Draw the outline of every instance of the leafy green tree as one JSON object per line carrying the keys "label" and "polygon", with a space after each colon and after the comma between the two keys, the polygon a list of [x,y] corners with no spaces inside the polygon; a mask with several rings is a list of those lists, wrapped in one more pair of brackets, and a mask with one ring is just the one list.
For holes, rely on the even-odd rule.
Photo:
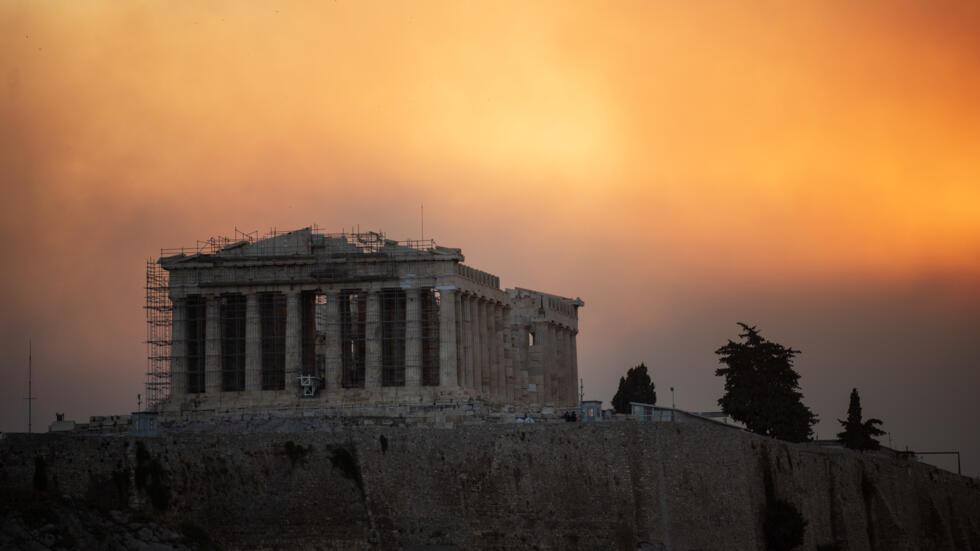
{"label": "leafy green tree", "polygon": [[714,353],[720,356],[719,362],[728,366],[716,370],[716,376],[725,376],[725,394],[719,401],[722,410],[736,421],[743,422],[750,431],[788,441],[801,442],[812,438],[812,427],[818,420],[808,407],[803,404],[798,382],[800,376],[793,370],[793,359],[800,352],[767,340],[761,337],[756,327],[738,323],[744,332],[739,334],[743,342],[730,341]]}
{"label": "leafy green tree", "polygon": [[875,426],[882,424],[881,420],[874,418],[862,421],[862,410],[858,391],[855,387],[851,392],[847,418],[846,421],[838,419],[838,421],[844,428],[843,432],[838,433],[838,438],[847,448],[859,450],[873,450],[880,448],[880,443],[875,437],[886,433]]}
{"label": "leafy green tree", "polygon": [[618,390],[612,400],[612,405],[617,413],[630,414],[630,403],[634,402],[650,404],[655,404],[656,400],[655,386],[651,379],[645,365],[641,364],[628,370],[625,378],[620,378]]}

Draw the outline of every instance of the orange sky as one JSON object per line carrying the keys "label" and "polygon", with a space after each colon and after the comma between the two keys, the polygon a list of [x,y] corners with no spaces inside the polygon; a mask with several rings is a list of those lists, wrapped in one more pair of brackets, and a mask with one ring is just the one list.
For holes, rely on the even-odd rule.
{"label": "orange sky", "polygon": [[[126,411],[143,378],[142,270],[159,247],[181,246],[215,234],[319,224],[331,232],[356,224],[401,238],[418,237],[418,205],[424,202],[426,237],[463,249],[469,263],[500,275],[503,282],[584,298],[580,359],[588,393],[609,400],[620,372],[641,360],[653,365],[660,389],[685,388],[690,409],[711,409],[720,392],[711,352],[735,334],[735,321],[758,323],[765,334],[802,350],[803,391],[824,420],[822,437],[837,429],[829,422],[843,415],[850,386],[860,386],[867,411],[895,424],[904,445],[969,448],[980,457],[980,443],[966,427],[938,436],[904,408],[911,402],[942,415],[980,417],[980,408],[961,388],[977,387],[980,287],[980,5],[974,2],[559,2],[340,2],[215,4],[8,2],[0,4],[0,168],[4,265],[0,269],[0,342],[5,352],[0,430],[22,429],[25,342],[32,334],[39,347],[39,414],[46,424],[57,407],[76,417]],[[91,387],[97,402],[72,397],[77,384]],[[893,386],[876,390],[881,375]]]}

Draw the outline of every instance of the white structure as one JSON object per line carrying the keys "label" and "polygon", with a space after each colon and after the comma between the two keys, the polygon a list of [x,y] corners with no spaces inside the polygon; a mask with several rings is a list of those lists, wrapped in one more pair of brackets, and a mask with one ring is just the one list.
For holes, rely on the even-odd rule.
{"label": "white structure", "polygon": [[[520,288],[501,290],[498,276],[466,266],[460,249],[440,247],[429,241],[395,242],[378,233],[322,234],[307,228],[260,239],[224,243],[210,251],[164,255],[157,263],[170,275],[163,288],[172,307],[170,322],[166,369],[155,370],[152,351],[150,381],[166,380],[169,397],[150,400],[170,411],[295,404],[302,400],[317,400],[325,404],[435,404],[477,399],[494,404],[577,405],[577,315],[583,301]],[[151,280],[165,280],[154,276],[148,268],[148,311],[151,307]]]}

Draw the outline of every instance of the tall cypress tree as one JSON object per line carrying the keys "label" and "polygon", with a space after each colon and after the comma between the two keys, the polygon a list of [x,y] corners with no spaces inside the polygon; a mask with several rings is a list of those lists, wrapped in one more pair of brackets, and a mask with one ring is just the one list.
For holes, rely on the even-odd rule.
{"label": "tall cypress tree", "polygon": [[762,338],[756,327],[738,323],[744,332],[739,334],[743,342],[730,341],[714,353],[720,356],[719,362],[728,366],[716,370],[716,376],[725,376],[725,394],[719,401],[722,410],[736,421],[743,422],[750,431],[784,440],[799,442],[812,438],[812,425],[816,423],[817,418],[803,402],[798,382],[799,376],[793,368],[793,358],[800,352]]}
{"label": "tall cypress tree", "polygon": [[881,420],[874,418],[862,421],[862,409],[858,392],[855,387],[851,392],[847,418],[846,421],[838,419],[838,421],[844,428],[843,432],[838,433],[838,438],[847,448],[859,450],[873,450],[880,448],[880,443],[875,437],[886,433],[875,426],[882,424]]}
{"label": "tall cypress tree", "polygon": [[625,378],[621,376],[618,389],[612,400],[612,405],[617,413],[630,414],[630,402],[634,402],[650,404],[655,404],[656,400],[655,384],[653,383],[645,365],[641,364],[628,370]]}

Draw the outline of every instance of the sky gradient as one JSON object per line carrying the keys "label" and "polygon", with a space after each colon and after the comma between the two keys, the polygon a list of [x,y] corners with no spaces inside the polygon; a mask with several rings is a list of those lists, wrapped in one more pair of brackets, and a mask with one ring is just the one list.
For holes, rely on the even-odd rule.
{"label": "sky gradient", "polygon": [[0,431],[26,430],[27,342],[33,338],[35,375],[34,429],[45,430],[57,410],[74,419],[134,410],[145,372],[144,264],[160,250],[239,230],[293,229],[317,223],[328,232],[353,226],[384,231],[397,240],[420,235],[419,205],[425,204],[425,237],[462,250],[469,264],[501,276],[501,283],[582,298],[579,366],[587,397],[610,401],[620,375],[642,361],[651,367],[662,404],[674,386],[678,408],[713,411],[723,389],[713,351],[737,334],[737,321],[758,325],[763,336],[803,351],[796,362],[806,403],[820,416],[819,437],[837,433],[852,386],[860,389],[865,415],[882,418],[895,447],[962,451],[965,474],[980,475],[980,399],[980,55],[980,4],[973,2],[519,2],[340,2],[323,3],[129,3],[5,2],[0,5],[0,228],[0,348]]}

